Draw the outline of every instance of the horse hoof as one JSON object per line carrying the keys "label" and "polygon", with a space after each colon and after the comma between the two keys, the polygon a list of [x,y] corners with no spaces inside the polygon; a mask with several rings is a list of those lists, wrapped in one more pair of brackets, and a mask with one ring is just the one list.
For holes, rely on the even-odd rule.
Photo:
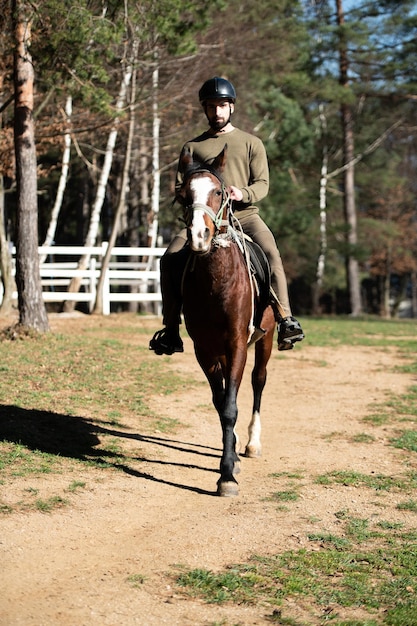
{"label": "horse hoof", "polygon": [[257,458],[261,457],[261,449],[260,447],[250,446],[248,445],[245,450],[245,457],[250,458]]}
{"label": "horse hoof", "polygon": [[238,495],[238,484],[232,481],[228,481],[226,482],[222,482],[218,484],[217,493],[218,496],[225,497],[233,497]]}

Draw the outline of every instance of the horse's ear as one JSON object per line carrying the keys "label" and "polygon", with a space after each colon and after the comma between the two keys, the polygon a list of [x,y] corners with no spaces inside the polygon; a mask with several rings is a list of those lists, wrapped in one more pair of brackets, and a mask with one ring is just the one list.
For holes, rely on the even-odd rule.
{"label": "horse's ear", "polygon": [[215,169],[221,173],[222,173],[226,164],[227,156],[227,145],[226,143],[222,151],[214,160],[212,164],[212,165]]}
{"label": "horse's ear", "polygon": [[189,149],[184,147],[181,153],[179,161],[180,163],[180,169],[183,173],[184,172],[190,167],[193,162],[193,158]]}
{"label": "horse's ear", "polygon": [[184,190],[181,189],[175,193],[175,201],[177,201],[181,206],[185,206],[185,194]]}
{"label": "horse's ear", "polygon": [[[183,176],[192,165],[194,161],[190,151],[188,148],[184,147],[180,155],[179,160],[179,171],[182,171]],[[185,204],[185,191],[182,186],[175,194],[175,198],[177,202],[184,206]]]}

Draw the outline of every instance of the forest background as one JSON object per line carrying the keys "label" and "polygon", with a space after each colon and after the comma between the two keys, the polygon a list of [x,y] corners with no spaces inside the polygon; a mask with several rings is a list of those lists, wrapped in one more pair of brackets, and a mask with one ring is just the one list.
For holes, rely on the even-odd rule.
{"label": "forest background", "polygon": [[184,142],[202,132],[207,125],[197,94],[203,82],[214,75],[226,76],[234,85],[238,94],[233,124],[262,138],[266,146],[272,179],[268,197],[259,204],[262,215],[276,237],[287,274],[295,314],[336,313],[395,315],[401,300],[410,299],[409,315],[417,318],[417,227],[416,212],[417,2],[395,0],[212,0],[140,0],[48,0],[28,2],[0,0],[0,106],[1,120],[0,159],[1,275],[5,277],[10,242],[19,241],[23,257],[34,254],[21,225],[22,199],[19,189],[32,176],[27,160],[16,175],[18,63],[26,54],[17,54],[19,24],[34,77],[33,109],[36,155],[36,205],[29,210],[35,216],[38,241],[67,245],[90,245],[114,238],[119,246],[165,245],[181,226],[178,208],[172,205],[177,158]]}

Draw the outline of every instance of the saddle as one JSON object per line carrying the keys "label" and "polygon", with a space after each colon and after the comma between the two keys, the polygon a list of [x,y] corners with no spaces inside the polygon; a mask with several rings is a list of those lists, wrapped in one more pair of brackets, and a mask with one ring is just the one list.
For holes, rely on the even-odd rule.
{"label": "saddle", "polygon": [[260,328],[262,317],[266,308],[271,302],[271,272],[269,262],[264,252],[261,247],[250,239],[245,236],[245,244],[249,252],[250,273],[254,284],[255,292],[255,309],[254,322],[255,328]]}

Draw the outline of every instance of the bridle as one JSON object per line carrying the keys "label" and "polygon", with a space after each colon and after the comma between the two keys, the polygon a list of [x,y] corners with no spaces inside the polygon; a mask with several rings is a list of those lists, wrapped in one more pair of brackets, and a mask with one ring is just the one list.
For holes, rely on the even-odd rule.
{"label": "bridle", "polygon": [[215,227],[215,235],[219,234],[223,227],[229,227],[230,225],[229,219],[223,219],[225,209],[227,209],[226,214],[228,218],[231,207],[231,199],[230,194],[220,176],[212,169],[206,167],[193,170],[184,178],[184,185],[190,177],[197,173],[208,173],[214,176],[219,182],[221,186],[221,200],[220,207],[216,214],[209,205],[198,203],[193,203],[184,206],[184,219],[187,227],[191,226],[193,213],[196,209],[201,210],[211,219]]}

